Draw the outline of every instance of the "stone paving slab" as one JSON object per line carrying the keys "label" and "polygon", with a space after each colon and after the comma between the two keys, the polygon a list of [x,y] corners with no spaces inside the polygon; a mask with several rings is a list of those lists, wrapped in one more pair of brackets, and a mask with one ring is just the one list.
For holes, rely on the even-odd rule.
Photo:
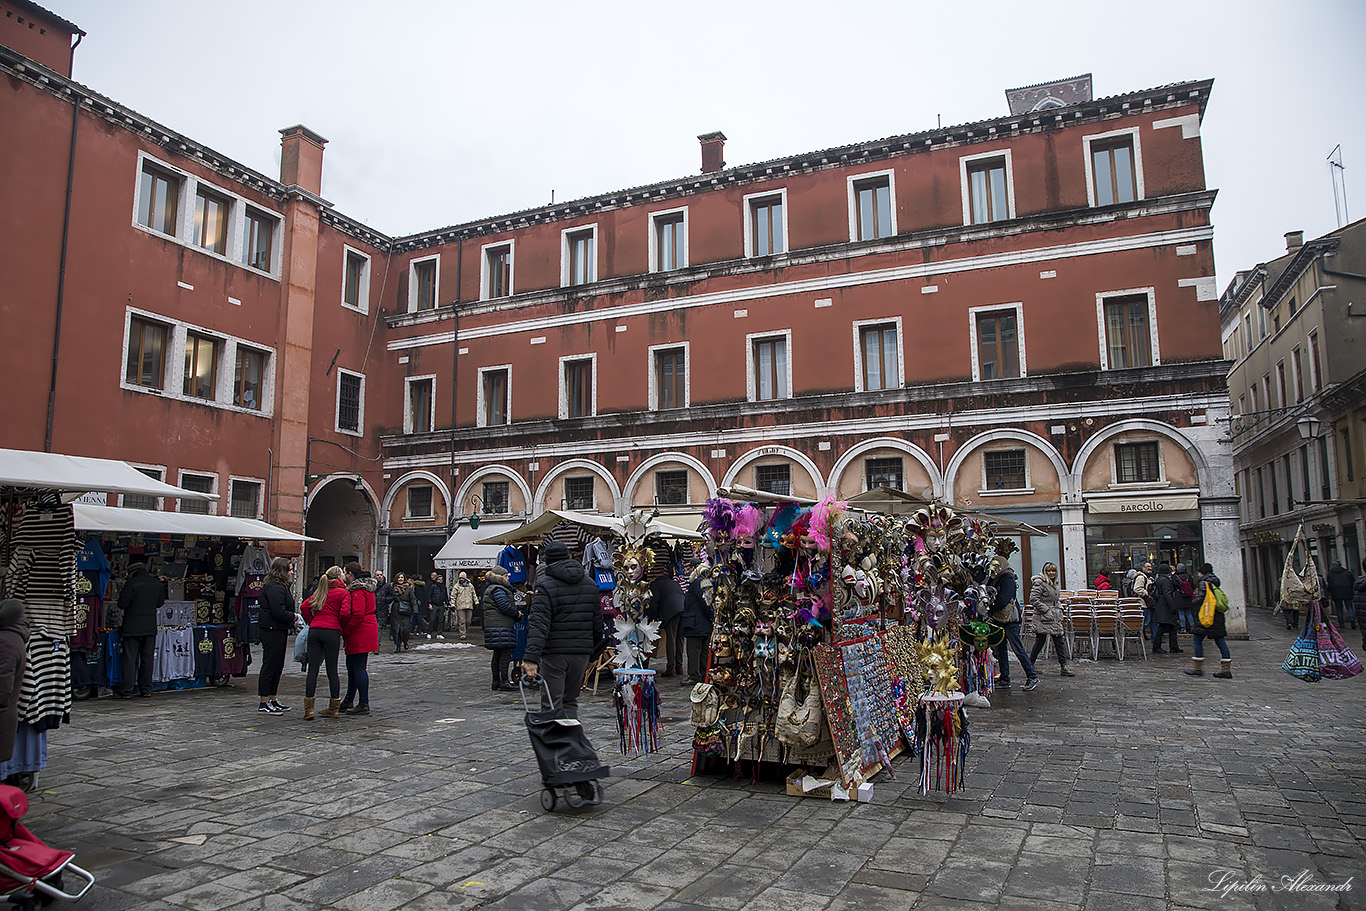
{"label": "stone paving slab", "polygon": [[[73,850],[101,881],[83,905],[103,911],[283,911],[428,909],[733,911],[1004,908],[1022,911],[1366,908],[1365,678],[1305,685],[1278,670],[1292,637],[1264,614],[1252,617],[1252,640],[1233,643],[1235,680],[1186,677],[1184,655],[1081,663],[1075,679],[1045,669],[1041,689],[997,694],[990,709],[971,710],[967,787],[957,795],[918,794],[913,757],[901,756],[866,805],[787,797],[780,782],[691,775],[685,688],[660,680],[665,716],[659,753],[633,758],[616,753],[614,715],[607,693],[582,702],[585,726],[613,772],[602,807],[547,815],[539,806],[539,779],[515,694],[490,693],[483,649],[384,653],[372,659],[372,716],[302,721],[299,666],[288,667],[282,695],[297,708],[280,718],[257,715],[253,677],[224,689],[181,691],[146,700],[78,702],[71,725],[49,734],[49,756],[27,822],[49,844]],[[1354,888],[1336,892],[1285,891],[1281,877],[1297,877]],[[1221,874],[1225,882],[1265,888],[1221,894],[1210,887]]]}

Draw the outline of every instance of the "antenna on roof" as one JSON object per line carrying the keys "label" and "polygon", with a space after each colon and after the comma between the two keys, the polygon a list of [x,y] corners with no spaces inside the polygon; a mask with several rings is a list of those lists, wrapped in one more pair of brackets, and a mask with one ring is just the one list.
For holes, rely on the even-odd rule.
{"label": "antenna on roof", "polygon": [[554,203],[555,191],[553,188],[551,191],[550,200],[550,204],[553,205]]}
{"label": "antenna on roof", "polygon": [[1338,227],[1342,227],[1346,223],[1350,222],[1345,185],[1345,167],[1342,161],[1341,143],[1332,150],[1327,158],[1333,185],[1335,205],[1335,212],[1338,222]]}
{"label": "antenna on roof", "polygon": [[937,128],[942,128],[942,114],[937,114]]}

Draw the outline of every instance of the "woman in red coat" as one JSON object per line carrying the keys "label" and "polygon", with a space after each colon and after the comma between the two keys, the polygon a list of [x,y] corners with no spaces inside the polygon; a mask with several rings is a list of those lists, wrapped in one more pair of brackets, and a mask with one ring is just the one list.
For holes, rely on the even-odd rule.
{"label": "woman in red coat", "polygon": [[[369,680],[367,667],[369,654],[378,651],[379,637],[376,613],[375,582],[355,561],[345,565],[343,577],[348,595],[350,610],[342,628],[347,668],[347,691],[340,710],[347,715],[369,715]],[[353,703],[358,695],[359,703]]]}
{"label": "woman in red coat", "polygon": [[343,624],[350,611],[349,597],[342,579],[343,569],[333,565],[323,574],[313,595],[301,605],[301,611],[309,627],[307,639],[307,663],[304,720],[313,720],[318,672],[325,662],[327,671],[330,697],[328,708],[317,711],[318,716],[334,718],[340,714],[340,681],[337,668]]}

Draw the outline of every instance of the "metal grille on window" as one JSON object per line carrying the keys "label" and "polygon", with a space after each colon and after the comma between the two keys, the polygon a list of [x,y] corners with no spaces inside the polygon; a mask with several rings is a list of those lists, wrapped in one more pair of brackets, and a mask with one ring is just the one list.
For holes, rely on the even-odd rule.
{"label": "metal grille on window", "polygon": [[506,514],[510,512],[509,492],[510,488],[508,482],[484,482],[482,490],[482,513],[487,514]]}
{"label": "metal grille on window", "polygon": [[764,465],[756,466],[755,473],[755,486],[757,490],[784,496],[791,496],[790,466],[786,464],[778,465]]}
{"label": "metal grille on window", "polygon": [[1119,483],[1134,483],[1155,482],[1159,480],[1158,443],[1121,444],[1116,445],[1115,449]]}
{"label": "metal grille on window", "polygon": [[581,511],[594,509],[594,481],[592,477],[574,477],[565,479],[565,505],[567,509]]}
{"label": "metal grille on window", "polygon": [[[183,475],[180,480],[180,486],[185,489],[201,493],[212,493],[214,484],[213,476],[193,475]],[[180,499],[178,508],[181,513],[205,515],[210,513],[210,505],[208,501],[188,499]]]}
{"label": "metal grille on window", "polygon": [[984,453],[984,462],[987,490],[1018,490],[1026,487],[1025,450],[1007,450]]}
{"label": "metal grille on window", "polygon": [[688,475],[686,471],[662,471],[655,474],[656,487],[656,503],[664,505],[679,505],[688,503]]}
{"label": "metal grille on window", "polygon": [[230,506],[230,515],[239,518],[256,518],[259,513],[260,483],[233,480],[231,485]]}
{"label": "metal grille on window", "polygon": [[[122,504],[125,508],[152,510],[158,509],[158,497],[136,494],[124,494]],[[138,468],[139,471],[156,481],[162,480],[162,475],[160,471],[155,469]]]}
{"label": "metal grille on window", "polygon": [[433,514],[432,506],[433,502],[433,487],[426,485],[416,485],[408,488],[408,516],[416,518],[430,518]]}
{"label": "metal grille on window", "polygon": [[358,432],[360,428],[360,412],[361,378],[348,374],[341,374],[339,378],[340,390],[338,408],[338,425],[340,429],[354,432]]}
{"label": "metal grille on window", "polygon": [[896,490],[904,490],[903,467],[902,458],[876,458],[866,460],[867,489],[884,487]]}

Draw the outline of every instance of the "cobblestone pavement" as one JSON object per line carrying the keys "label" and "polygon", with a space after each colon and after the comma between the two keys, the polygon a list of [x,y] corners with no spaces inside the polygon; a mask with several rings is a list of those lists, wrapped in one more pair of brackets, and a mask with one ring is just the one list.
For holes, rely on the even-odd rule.
{"label": "cobblestone pavement", "polygon": [[[1267,616],[1256,616],[1251,641],[1233,643],[1235,680],[1185,677],[1186,655],[1080,663],[1080,676],[1066,680],[1048,666],[1039,691],[997,696],[993,708],[970,711],[973,737],[966,790],[955,796],[918,794],[911,757],[896,760],[897,780],[880,775],[870,804],[787,797],[779,784],[691,776],[685,689],[662,680],[666,719],[660,753],[636,760],[616,754],[610,702],[601,694],[584,708],[585,723],[614,772],[601,808],[548,815],[539,806],[539,781],[515,694],[490,693],[485,649],[427,648],[372,659],[374,715],[303,722],[298,667],[291,663],[284,689],[297,708],[281,718],[257,715],[253,676],[228,689],[185,691],[145,700],[78,702],[72,725],[55,732],[27,823],[50,844],[74,850],[101,882],[81,906],[106,911],[125,909],[538,909],[979,909],[1366,908],[1366,797],[1361,796],[1365,677],[1307,686],[1278,670],[1293,635]],[[1351,884],[1348,892],[1288,891],[1281,880],[1301,873],[1299,884]],[[1218,869],[1239,892],[1208,891]]]}

